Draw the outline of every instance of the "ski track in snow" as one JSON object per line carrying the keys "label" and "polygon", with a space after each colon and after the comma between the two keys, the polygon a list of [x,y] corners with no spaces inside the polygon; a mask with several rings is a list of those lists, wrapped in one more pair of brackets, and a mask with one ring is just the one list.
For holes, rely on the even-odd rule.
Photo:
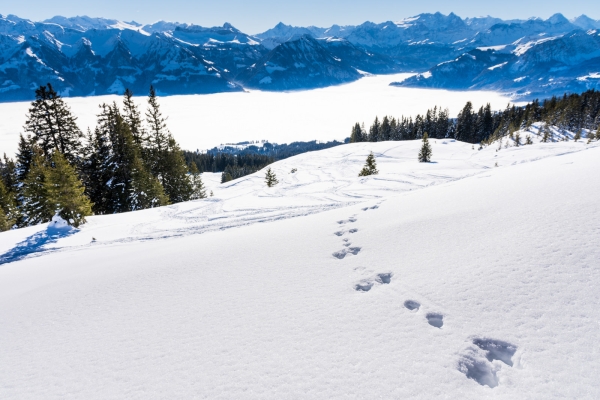
{"label": "ski track in snow", "polygon": [[[3,247],[0,242],[0,264],[59,251],[83,249],[93,246],[103,246],[187,236],[309,215],[386,197],[400,193],[453,182],[483,174],[497,163],[507,166],[536,161],[552,156],[560,156],[580,151],[598,144],[585,145],[585,140],[578,142],[542,143],[532,146],[513,147],[496,151],[496,144],[479,151],[473,145],[452,140],[431,139],[434,150],[433,164],[424,165],[416,162],[414,154],[418,152],[421,141],[402,142],[364,143],[345,145],[319,152],[306,153],[271,165],[280,180],[278,185],[270,189],[263,185],[263,171],[223,184],[219,184],[220,174],[203,174],[208,194],[212,190],[216,193],[215,197],[121,215],[118,226],[112,226],[109,220],[116,216],[90,217],[88,224],[64,237],[56,237],[50,240],[44,235],[44,225],[18,230],[28,236],[10,233],[21,239]],[[357,178],[357,172],[372,149],[381,173],[367,178]],[[334,251],[333,256],[339,259],[359,254],[361,247],[346,244],[344,248]],[[521,133],[522,138],[530,134],[539,143],[539,127],[535,125],[530,130]],[[363,207],[363,211],[376,210],[379,204]],[[356,221],[354,216],[337,224],[342,225]],[[127,218],[143,212],[144,218]],[[302,167],[294,173],[289,172],[298,166]]]}

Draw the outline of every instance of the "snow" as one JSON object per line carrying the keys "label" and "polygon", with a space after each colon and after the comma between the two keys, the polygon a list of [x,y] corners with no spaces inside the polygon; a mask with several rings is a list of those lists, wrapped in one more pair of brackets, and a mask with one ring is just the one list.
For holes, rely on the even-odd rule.
{"label": "snow", "polygon": [[[272,142],[283,143],[298,141],[343,139],[349,136],[351,127],[357,122],[372,123],[376,116],[392,115],[397,117],[423,114],[435,105],[449,108],[451,116],[456,116],[468,100],[477,108],[490,102],[493,109],[500,110],[505,108],[510,99],[494,92],[474,91],[464,91],[456,92],[443,90],[390,87],[389,83],[406,79],[410,74],[368,75],[357,81],[349,84],[307,91],[279,92],[250,91],[245,93],[223,93],[207,95],[175,96],[161,97],[160,102],[163,113],[168,116],[168,127],[183,148],[193,150],[211,148],[222,143],[264,139]],[[0,118],[0,153],[14,154],[30,102],[0,103],[0,113],[14,118]],[[99,103],[121,102],[120,96],[99,96],[84,98],[66,98],[67,102],[78,119],[79,126],[84,131],[89,127],[94,128]],[[136,102],[145,109],[146,97],[135,97]]]}
{"label": "snow", "polygon": [[[514,54],[518,56],[522,56],[523,55],[529,50],[535,46],[539,45],[546,42],[558,39],[561,36],[557,36],[553,37],[549,37],[545,38],[535,41],[530,41],[522,44],[518,44],[513,53]],[[512,44],[516,44],[515,45],[520,42],[521,39],[520,39]]]}
{"label": "snow", "polygon": [[600,73],[596,72],[595,73],[591,73],[585,76],[579,77],[576,79],[579,81],[586,81],[589,79],[600,79]]}
{"label": "snow", "polygon": [[508,62],[504,62],[500,64],[498,64],[488,68],[488,70],[492,70],[503,67],[504,66],[508,64]]}
{"label": "snow", "polygon": [[[600,250],[593,238],[598,237],[600,181],[594,178],[600,158],[599,142],[540,142],[532,127],[535,144],[521,147],[472,149],[472,145],[448,140],[431,140],[434,163],[416,162],[420,141],[351,144],[295,157],[271,165],[282,183],[268,190],[263,183],[264,172],[218,186],[214,176],[203,175],[216,197],[140,212],[94,217],[80,229],[49,238],[45,225],[0,233],[0,260],[11,261],[0,266],[0,372],[1,399],[115,398],[459,398],[463,399],[568,398],[594,399],[600,397],[598,350]],[[363,179],[356,176],[370,150],[375,154],[381,174]],[[27,257],[23,248],[38,250]]]}

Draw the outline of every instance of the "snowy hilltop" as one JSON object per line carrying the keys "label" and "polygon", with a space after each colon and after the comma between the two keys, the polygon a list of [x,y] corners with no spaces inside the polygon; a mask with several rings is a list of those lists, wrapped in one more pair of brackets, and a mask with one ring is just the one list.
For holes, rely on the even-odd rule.
{"label": "snowy hilltop", "polygon": [[137,94],[145,94],[152,83],[160,95],[208,93],[239,91],[249,88],[267,90],[311,89],[357,80],[365,73],[419,72],[416,76],[396,84],[403,86],[460,89],[472,88],[495,90],[523,97],[531,97],[597,88],[600,81],[600,22],[584,16],[569,21],[559,13],[546,20],[538,19],[504,21],[493,17],[463,19],[454,14],[446,15],[424,14],[394,22],[375,23],[367,22],[357,26],[295,27],[281,23],[265,32],[255,35],[245,34],[227,23],[220,27],[207,28],[195,25],[161,21],[146,25],[101,18],[79,17],[67,18],[58,16],[42,22],[34,22],[11,15],[0,17],[0,101],[29,100],[36,86],[51,83],[63,96],[85,96],[122,93],[127,87]]}
{"label": "snowy hilltop", "polygon": [[[587,135],[535,124],[482,148],[449,139],[431,139],[432,162],[417,162],[421,141],[354,143],[292,157],[269,165],[279,183],[269,188],[265,183],[265,170],[221,185],[216,174],[202,174],[213,197],[140,211],[91,217],[84,226],[62,230],[41,225],[0,233],[0,370],[2,399],[115,398],[405,398],[426,399],[438,397],[471,399],[560,398],[598,399],[600,364],[592,354],[600,338],[597,327],[600,278],[598,236],[600,181],[595,177],[600,157],[600,142],[586,140]],[[371,151],[377,163],[378,175],[357,176]],[[531,138],[520,146],[516,136]]]}

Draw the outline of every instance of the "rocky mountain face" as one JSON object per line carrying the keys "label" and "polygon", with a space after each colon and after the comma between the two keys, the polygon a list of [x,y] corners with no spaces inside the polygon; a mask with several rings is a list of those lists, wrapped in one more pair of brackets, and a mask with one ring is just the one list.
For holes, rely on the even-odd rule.
{"label": "rocky mountain face", "polygon": [[538,19],[504,21],[491,17],[463,19],[454,14],[446,15],[436,13],[420,15],[395,22],[374,23],[366,22],[358,26],[294,27],[281,23],[265,32],[252,36],[239,31],[230,24],[209,28],[194,25],[161,21],[150,25],[99,18],[81,17],[67,18],[58,16],[42,22],[34,22],[13,16],[0,16],[0,101],[30,100],[37,86],[50,82],[63,96],[82,96],[121,93],[127,88],[144,95],[152,84],[161,95],[239,91],[249,88],[264,90],[293,90],[329,86],[359,79],[365,72],[376,74],[410,71],[419,74],[394,85],[456,89],[491,89],[526,97],[597,88],[600,81],[600,22],[583,15],[570,21],[559,13],[546,20]]}

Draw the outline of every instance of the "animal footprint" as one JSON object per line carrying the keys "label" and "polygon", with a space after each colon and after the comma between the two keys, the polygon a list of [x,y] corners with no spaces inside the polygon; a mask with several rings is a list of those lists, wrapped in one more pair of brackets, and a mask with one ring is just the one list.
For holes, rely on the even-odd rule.
{"label": "animal footprint", "polygon": [[408,300],[404,302],[404,305],[408,310],[416,312],[418,311],[420,307],[420,303],[417,302],[412,300]]}
{"label": "animal footprint", "polygon": [[443,320],[443,315],[438,313],[428,313],[426,316],[428,323],[432,326],[440,329],[442,328],[444,323]]}
{"label": "animal footprint", "polygon": [[359,247],[348,247],[350,248],[343,249],[339,251],[332,254],[335,258],[342,259],[346,257],[346,255],[351,254],[356,255],[360,252],[361,248]]}
{"label": "animal footprint", "polygon": [[357,291],[368,292],[373,286],[383,284],[389,284],[393,275],[391,272],[389,273],[379,273],[372,277],[362,280],[355,284],[354,289]]}
{"label": "animal footprint", "polygon": [[358,232],[358,229],[351,229],[347,231],[341,230],[343,231],[340,231],[334,232],[335,235],[340,237],[348,233],[352,234]]}
{"label": "animal footprint", "polygon": [[501,364],[493,362],[497,360],[511,367],[513,366],[512,358],[517,350],[517,346],[503,341],[486,338],[476,338],[472,340],[474,346],[470,346],[461,357],[458,364],[458,369],[465,374],[467,378],[472,379],[481,385],[493,388],[499,385],[499,380],[497,376],[497,371],[501,368]]}
{"label": "animal footprint", "polygon": [[365,211],[377,209],[380,207],[378,205],[374,205],[376,206],[362,208],[362,211]]}
{"label": "animal footprint", "polygon": [[357,219],[353,217],[351,217],[346,220],[341,220],[336,222],[341,225],[349,223],[353,223],[356,222]]}

